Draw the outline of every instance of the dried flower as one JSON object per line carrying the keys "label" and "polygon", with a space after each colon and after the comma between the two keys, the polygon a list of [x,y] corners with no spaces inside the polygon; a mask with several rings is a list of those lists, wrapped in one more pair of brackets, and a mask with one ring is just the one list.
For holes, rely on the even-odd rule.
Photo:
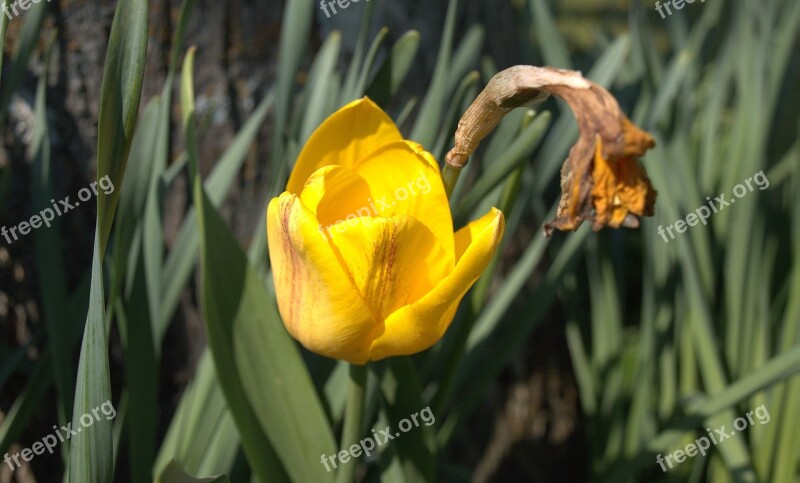
{"label": "dried flower", "polygon": [[596,231],[606,226],[638,227],[638,216],[653,216],[656,194],[638,158],[655,145],[653,138],[629,121],[612,95],[602,87],[582,77],[579,72],[545,67],[515,66],[496,74],[462,117],[457,130],[455,145],[446,158],[448,164],[457,169],[463,166],[485,136],[494,129],[504,115],[514,108],[539,102],[551,94],[563,99],[571,108],[577,119],[580,132],[579,139],[571,149],[561,171],[562,196],[555,219],[544,225],[546,235],[550,236],[553,228],[561,230],[575,230],[585,220],[591,220]]}

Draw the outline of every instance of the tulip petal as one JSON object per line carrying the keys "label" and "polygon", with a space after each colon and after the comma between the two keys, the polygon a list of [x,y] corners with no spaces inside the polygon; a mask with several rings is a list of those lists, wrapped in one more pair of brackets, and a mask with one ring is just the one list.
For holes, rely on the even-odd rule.
{"label": "tulip petal", "polygon": [[461,229],[455,236],[458,259],[455,269],[417,302],[403,307],[391,314],[384,323],[384,332],[377,337],[370,348],[369,355],[370,360],[378,360],[389,356],[411,354],[427,349],[441,339],[451,322],[460,301],[491,260],[502,237],[504,229],[504,216],[499,210],[493,208],[490,212]]}
{"label": "tulip petal", "polygon": [[286,192],[270,202],[267,215],[267,224],[269,251],[276,295],[280,312],[289,333],[311,351],[330,357],[342,359],[358,364],[366,363],[370,341],[380,327],[354,286],[349,275],[343,268],[313,215],[299,200],[297,195]]}
{"label": "tulip petal", "polygon": [[365,180],[347,168],[331,165],[319,169],[309,178],[300,194],[300,200],[315,216],[319,224],[329,230],[336,222],[359,216],[373,216],[377,214],[377,210],[372,202],[369,186]]}
{"label": "tulip petal", "polygon": [[302,150],[291,173],[286,189],[290,193],[299,194],[308,178],[321,167],[331,165],[349,167],[366,157],[374,151],[385,144],[402,141],[402,136],[389,116],[367,97],[349,103],[327,118],[313,133]]}
{"label": "tulip petal", "polygon": [[338,224],[336,228],[329,231],[331,241],[343,265],[347,267],[349,274],[376,320],[382,321],[398,308],[415,302],[428,292],[454,268],[447,261],[444,250],[429,229],[418,221],[408,216],[395,216],[391,218],[360,217]]}
{"label": "tulip petal", "polygon": [[413,141],[407,140],[403,141],[418,154],[420,154],[423,158],[428,164],[430,166],[438,172],[440,169],[438,163],[431,153],[425,150],[422,145]]}
{"label": "tulip petal", "polygon": [[421,222],[435,235],[444,249],[450,266],[454,265],[454,244],[452,218],[447,197],[438,167],[432,156],[415,143],[402,141],[384,146],[353,167],[354,172],[369,184],[371,194],[379,211],[379,216],[388,217],[399,215],[407,215]]}

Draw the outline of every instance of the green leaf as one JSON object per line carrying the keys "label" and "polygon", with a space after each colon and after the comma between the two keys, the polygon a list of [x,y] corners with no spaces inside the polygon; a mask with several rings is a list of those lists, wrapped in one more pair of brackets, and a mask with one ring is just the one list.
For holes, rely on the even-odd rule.
{"label": "green leaf", "polygon": [[459,0],[449,0],[440,47],[437,58],[432,81],[429,87],[410,138],[424,146],[431,146],[435,140],[439,132],[440,123],[448,98],[447,88],[456,18]]}
{"label": "green leaf", "polygon": [[[100,234],[96,233],[95,238],[89,304],[79,362],[74,407],[71,421],[76,425],[86,415],[103,404],[111,401],[111,395],[106,328],[104,317],[104,299],[101,263],[102,257],[100,250]],[[114,473],[113,462],[112,421],[101,419],[70,439],[70,458],[68,467],[69,481],[112,482]]]}
{"label": "green leaf", "polygon": [[[147,39],[148,6],[146,0],[131,0],[118,4],[111,30],[108,47],[101,90],[100,109],[98,124],[97,173],[98,179],[108,175],[114,187],[121,187],[139,108],[144,70]],[[98,228],[100,255],[104,254],[120,193],[120,189],[115,189],[111,194],[98,196]]]}
{"label": "green leaf", "polygon": [[363,97],[367,82],[367,78],[372,70],[378,51],[388,33],[388,28],[384,27],[379,30],[366,55],[361,71],[353,88],[352,95],[353,98],[358,98]]}
{"label": "green leaf", "polygon": [[[98,157],[97,178],[109,177],[113,186],[121,187],[139,107],[147,39],[147,2],[143,0],[133,0],[118,4],[111,31],[102,85],[100,115],[98,125]],[[108,195],[98,195],[98,212],[93,255],[89,304],[79,362],[72,421],[75,422],[104,403],[112,404],[108,360],[107,328],[104,316],[105,307],[102,266],[105,249],[121,190],[116,189]],[[71,440],[68,470],[70,481],[111,482],[113,477],[114,451],[111,420],[99,420]]]}
{"label": "green leaf", "polygon": [[[67,299],[67,289],[62,247],[62,236],[60,220],[54,213],[49,200],[54,199],[56,190],[51,173],[51,145],[46,110],[46,84],[47,74],[39,77],[35,105],[35,119],[32,144],[32,166],[31,187],[33,211],[46,220],[46,211],[52,218],[52,222],[46,222],[48,226],[36,230],[34,236],[37,268],[42,308],[49,340],[54,341],[70,340],[67,335],[68,325],[63,323],[63,308]],[[72,403],[74,386],[70,345],[52,343],[48,346],[51,351],[52,368],[56,385],[58,421],[64,425],[72,412]],[[54,35],[50,35],[44,65],[48,66],[53,43]]]}
{"label": "green leaf", "polygon": [[607,482],[626,482],[643,468],[653,464],[655,454],[662,452],[673,444],[688,431],[698,427],[719,427],[708,419],[750,396],[774,384],[800,372],[800,345],[775,357],[771,361],[752,373],[747,375],[713,396],[695,398],[686,408],[687,415],[677,419],[655,437],[646,442],[640,453],[616,466],[615,471],[602,480]]}
{"label": "green leaf", "polygon": [[[383,406],[392,431],[396,431],[403,419],[411,420],[412,416],[424,410],[430,411],[430,407],[422,399],[423,387],[415,368],[408,357],[395,357],[390,359],[381,381],[381,392],[384,402]],[[401,435],[392,441],[392,455],[398,459],[406,482],[424,482],[435,481],[435,456],[436,450],[434,434],[431,425],[435,424],[436,416],[431,412],[433,422],[428,424],[419,419],[419,425]]]}
{"label": "green leaf", "polygon": [[[12,67],[6,81],[0,87],[0,125],[4,124],[11,98],[13,94],[20,85],[27,71],[29,61],[39,42],[40,34],[48,8],[49,2],[38,2],[31,5],[24,17],[21,35],[16,48]],[[5,21],[7,17],[7,13],[0,13],[3,18],[0,27],[3,31],[0,43],[5,35]],[[0,53],[0,62],[2,59],[2,53]],[[13,2],[9,1],[9,5]]]}
{"label": "green leaf", "polygon": [[371,21],[375,3],[367,3],[364,9],[357,39],[351,62],[344,80],[338,104],[343,105],[360,97],[356,92],[356,84],[358,76],[361,71],[362,57],[370,29]]}
{"label": "green leaf", "polygon": [[217,474],[230,473],[240,445],[239,434],[227,404],[215,371],[210,349],[206,348],[201,357],[194,376],[184,393],[169,427],[154,467],[157,475],[173,460],[177,461],[183,469],[192,474]]}
{"label": "green leaf", "polygon": [[420,38],[419,32],[413,30],[405,33],[396,41],[378,72],[367,90],[367,96],[382,107],[386,106],[391,98],[396,94],[407,76],[419,48]]}
{"label": "green leaf", "polygon": [[[25,387],[13,403],[0,424],[0,453],[5,453],[13,442],[17,440],[28,426],[31,417],[38,408],[40,401],[53,381],[52,361],[49,347],[45,347],[28,379]],[[83,317],[87,310],[90,278],[85,276],[72,293],[63,311],[67,322],[65,346],[74,347],[82,334],[83,323]],[[69,448],[65,448],[61,451],[66,455]]]}
{"label": "green leaf", "polygon": [[[7,28],[9,20],[7,15],[0,15],[0,72],[2,72],[2,68],[4,52],[4,41]],[[12,0],[0,0],[0,6],[5,6],[6,8],[2,10],[5,11],[12,2]],[[0,96],[3,94],[0,92]]]}
{"label": "green leaf", "polygon": [[0,452],[5,453],[26,429],[33,414],[37,409],[42,398],[52,382],[53,371],[51,367],[52,357],[48,349],[44,351],[41,355],[34,369],[29,375],[25,386],[5,414],[0,427]]}
{"label": "green leaf", "polygon": [[466,75],[455,90],[450,106],[447,112],[443,117],[442,122],[443,127],[440,132],[437,141],[428,149],[435,159],[441,159],[444,154],[445,147],[448,142],[452,143],[453,136],[458,122],[458,118],[466,108],[464,105],[468,106],[477,95],[477,87],[480,76],[475,70]]}
{"label": "green leaf", "polygon": [[[294,481],[330,481],[331,476],[321,464],[316,464],[316,455],[333,454],[336,447],[322,408],[296,346],[285,330],[270,295],[265,290],[262,281],[249,265],[237,243],[196,180],[195,197],[202,242],[201,256],[203,271],[203,312],[220,381],[242,437],[242,442],[249,461],[264,482],[274,472],[258,468],[258,462],[266,460],[265,453],[272,450],[263,437],[267,437]],[[309,455],[313,455],[315,463],[309,465]]]}
{"label": "green leaf", "polygon": [[163,103],[158,97],[148,103],[143,112],[141,122],[134,134],[129,155],[132,165],[122,183],[114,239],[114,265],[112,289],[109,295],[110,300],[116,297],[118,291],[122,289],[135,232],[140,229],[143,216],[149,193],[150,175],[154,168],[156,141],[161,128],[159,112]]}
{"label": "green leaf", "polygon": [[308,454],[331,454],[336,447],[321,405],[297,347],[284,328],[274,302],[266,291],[261,279],[248,263],[244,254],[203,189],[196,167],[196,142],[192,126],[194,106],[191,73],[194,51],[190,51],[184,63],[181,94],[190,170],[194,175],[194,199],[201,241],[201,264],[203,277],[202,306],[211,348],[220,382],[241,436],[243,448],[251,467],[262,481],[285,480],[287,472],[294,481],[330,481],[332,475],[321,465],[308,465]]}
{"label": "green leaf", "polygon": [[155,456],[159,409],[158,394],[158,378],[152,376],[158,374],[159,366],[152,335],[152,314],[150,308],[153,302],[148,296],[145,272],[144,247],[141,238],[137,245],[137,263],[132,269],[132,279],[130,295],[126,298],[123,311],[121,302],[116,304],[120,329],[123,337],[125,353],[125,378],[128,391],[128,408],[125,414],[125,427],[128,438],[128,446],[131,476],[131,481],[145,481],[152,478],[152,469]]}
{"label": "green leaf", "polygon": [[[173,37],[172,50],[170,56],[170,61],[169,70],[170,74],[174,73],[177,69],[180,58],[180,54],[186,29],[187,26],[196,2],[196,0],[182,0],[180,14],[178,24]],[[171,82],[165,84],[165,92],[172,89]]]}
{"label": "green leaf", "polygon": [[335,98],[330,96],[336,65],[339,57],[341,42],[341,34],[335,30],[328,37],[317,54],[309,72],[307,89],[308,101],[304,111],[304,115],[299,137],[300,143],[305,143],[317,127],[336,109]]}
{"label": "green leaf", "polygon": [[448,78],[446,92],[455,92],[463,77],[465,75],[476,66],[482,49],[485,35],[484,27],[480,25],[473,25],[467,31],[452,56],[450,67],[448,73]]}
{"label": "green leaf", "polygon": [[561,247],[533,296],[526,300],[524,307],[501,325],[499,323],[541,259],[549,240],[539,231],[505,280],[497,290],[491,301],[481,312],[467,341],[467,354],[456,378],[457,394],[463,395],[451,414],[439,427],[437,438],[440,450],[450,442],[454,432],[464,424],[468,416],[475,410],[487,388],[542,319],[555,298],[558,287],[564,277],[572,272],[581,255],[581,249],[590,231],[588,225],[570,235]]}
{"label": "green leaf", "polygon": [[545,0],[530,0],[531,15],[534,21],[534,31],[546,65],[559,68],[568,69],[572,68],[568,49],[565,40],[557,28],[557,24]]}
{"label": "green leaf", "polygon": [[531,123],[518,135],[514,141],[498,159],[491,161],[491,169],[484,173],[463,198],[455,211],[454,224],[459,227],[464,224],[476,206],[510,174],[517,166],[526,161],[542,140],[551,118],[549,111],[537,115]]}
{"label": "green leaf", "polygon": [[294,81],[305,51],[314,15],[314,3],[306,0],[288,0],[284,6],[284,14],[281,25],[281,36],[279,45],[276,87],[275,86],[276,97],[275,114],[273,120],[273,139],[270,159],[273,176],[268,193],[270,197],[280,192],[285,179],[287,168],[294,161],[286,158],[287,153],[285,143],[286,129],[294,87]]}
{"label": "green leaf", "polygon": [[156,483],[228,483],[229,481],[226,476],[215,476],[203,478],[195,478],[185,472],[177,463],[173,461],[168,465],[166,467],[156,479]]}
{"label": "green leaf", "polygon": [[[199,246],[195,212],[191,209],[184,218],[175,242],[164,263],[161,286],[162,290],[159,323],[154,336],[160,341],[178,304],[181,293],[184,289],[194,269]],[[275,98],[274,91],[271,92],[264,98],[216,163],[204,186],[211,201],[215,207],[219,207],[227,195],[243,164],[254,140],[266,118]]]}

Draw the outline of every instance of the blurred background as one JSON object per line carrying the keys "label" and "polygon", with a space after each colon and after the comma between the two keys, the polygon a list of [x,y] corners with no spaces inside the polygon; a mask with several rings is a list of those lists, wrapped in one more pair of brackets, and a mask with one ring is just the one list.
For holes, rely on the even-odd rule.
{"label": "blurred background", "polygon": [[[800,260],[800,55],[800,3],[793,0],[698,0],[662,18],[653,2],[626,0],[375,0],[352,4],[329,18],[316,3],[289,11],[286,2],[270,0],[196,1],[188,13],[183,45],[175,45],[181,1],[149,1],[147,50],[140,117],[148,100],[167,97],[173,50],[196,45],[194,76],[200,171],[205,180],[219,169],[215,203],[251,261],[266,269],[263,215],[267,200],[282,189],[287,168],[318,123],[349,99],[368,94],[395,119],[405,136],[420,142],[441,161],[451,145],[457,119],[493,74],[518,63],[575,69],[610,90],[633,122],[652,133],[658,145],[641,160],[658,192],[655,216],[637,228],[592,232],[589,227],[544,239],[541,229],[559,198],[558,171],[579,131],[567,105],[551,98],[532,112],[520,109],[508,116],[474,156],[451,203],[458,227],[493,205],[504,207],[508,228],[496,261],[466,299],[443,342],[413,359],[436,417],[437,481],[732,481],[800,482]],[[130,405],[118,418],[115,481],[146,481],[178,453],[195,476],[225,472],[234,481],[249,481],[249,470],[210,368],[204,369],[210,389],[196,381],[208,354],[194,244],[185,228],[192,207],[177,87],[166,110],[164,165],[152,190],[158,229],[143,236],[159,248],[161,297],[153,330],[155,353],[143,364],[133,356],[123,322],[111,324],[109,354],[113,399],[121,404],[144,386],[152,405]],[[115,1],[52,0],[4,22],[0,87],[0,226],[12,226],[38,212],[37,196],[71,197],[95,179],[100,93]],[[69,413],[88,298],[96,208],[88,202],[58,218],[58,223],[0,248],[0,454],[31,446]],[[763,404],[772,421],[751,426],[714,449],[663,472],[655,456],[670,453]],[[693,211],[761,171],[770,183],[666,243],[656,231]],[[341,368],[333,361],[303,354],[333,422],[341,415]],[[0,481],[59,481],[64,471],[63,454],[42,455],[13,472],[1,465]],[[177,415],[202,395],[213,403],[216,426],[229,428],[227,435],[191,433]],[[135,246],[122,251],[113,242],[107,268],[130,262]],[[135,283],[122,289],[125,307],[136,307]],[[381,471],[373,467],[359,477],[378,482]],[[145,436],[131,436],[130,428],[142,424]],[[133,226],[147,219],[117,217]]]}

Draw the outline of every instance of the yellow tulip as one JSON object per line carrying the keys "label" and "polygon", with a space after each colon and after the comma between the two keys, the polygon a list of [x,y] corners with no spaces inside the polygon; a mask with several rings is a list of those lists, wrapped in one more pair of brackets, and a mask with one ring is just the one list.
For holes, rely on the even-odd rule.
{"label": "yellow tulip", "polygon": [[390,118],[373,102],[366,98],[350,103],[329,117],[313,134],[298,157],[284,193],[270,201],[267,214],[269,252],[279,310],[288,332],[308,349],[319,354],[359,364],[396,355],[414,354],[432,346],[443,336],[455,314],[460,301],[491,260],[504,231],[504,216],[495,208],[454,234],[452,217],[437,161],[419,145],[404,139]]}

